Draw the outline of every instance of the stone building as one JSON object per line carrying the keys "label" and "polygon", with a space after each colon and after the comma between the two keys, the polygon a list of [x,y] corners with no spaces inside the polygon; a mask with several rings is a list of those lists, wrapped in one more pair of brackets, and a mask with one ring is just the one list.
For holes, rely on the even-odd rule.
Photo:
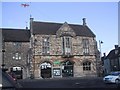
{"label": "stone building", "polygon": [[97,58],[96,51],[98,51],[97,47],[96,38],[95,34],[94,34],[86,24],[86,21],[84,17],[83,20],[83,25],[69,24],[67,22],[63,23],[43,22],[34,21],[34,19],[32,18],[30,18],[30,28],[31,36],[30,40],[32,56],[28,58],[31,58],[29,62],[33,62],[30,64],[31,70],[31,74],[34,75],[35,78],[48,78],[67,77],[74,77],[91,76],[95,76],[97,75],[96,68],[96,64]]}
{"label": "stone building", "polygon": [[11,71],[15,72],[17,70],[22,72],[16,72],[20,74],[18,75],[21,75],[21,78],[25,78],[28,77],[28,71],[27,62],[28,58],[29,44],[30,33],[29,30],[23,29],[16,29],[4,28],[2,29],[3,43],[4,41],[3,46],[3,48],[5,51],[3,55],[3,60],[6,68],[8,68],[8,72],[12,72]]}
{"label": "stone building", "polygon": [[115,45],[115,48],[110,51],[107,56],[105,55],[104,55],[103,59],[103,63],[104,69],[103,67],[104,71],[104,75],[107,75],[111,72],[120,71],[120,49],[119,45]]}
{"label": "stone building", "polygon": [[3,28],[2,31],[2,35],[4,40],[4,46],[3,48],[5,49],[4,60],[6,67],[8,67],[9,71],[13,70],[21,70],[22,72],[21,71],[22,78],[32,77],[37,78],[50,78],[75,77],[92,76],[96,76],[97,72],[96,65],[98,57],[97,52],[98,51],[97,46],[96,37],[95,35],[86,24],[86,20],[87,19],[83,18],[83,25],[73,24],[69,24],[66,22],[63,23],[45,22],[34,21],[34,19],[30,17],[30,30],[27,29],[29,28],[23,29],[13,29]]}

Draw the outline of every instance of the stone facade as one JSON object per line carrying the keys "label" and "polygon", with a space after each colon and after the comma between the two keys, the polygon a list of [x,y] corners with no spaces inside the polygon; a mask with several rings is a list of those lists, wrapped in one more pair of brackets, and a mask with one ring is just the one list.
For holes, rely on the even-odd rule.
{"label": "stone facade", "polygon": [[22,68],[22,72],[23,76],[21,77],[25,78],[29,76],[27,63],[28,59],[29,44],[29,42],[5,42],[5,56],[4,54],[5,65],[8,69],[9,72],[11,68],[16,67],[21,67]]}
{"label": "stone facade", "polygon": [[[62,69],[62,62],[66,60],[70,60],[70,61],[74,62],[73,69],[73,75],[74,77],[89,76],[96,76],[96,64],[95,49],[96,43],[95,38],[91,37],[86,37],[76,36],[73,38],[72,39],[72,52],[71,57],[63,57],[62,50],[62,41],[61,37],[56,37],[56,35],[34,35],[34,37],[36,40],[36,42],[33,48],[34,48],[35,52],[34,51],[35,55],[35,77],[37,78],[41,77],[41,76],[40,72],[41,74],[40,65],[43,64],[41,63],[46,61],[51,63],[53,69],[54,68],[60,68],[61,71]],[[50,51],[49,55],[44,55],[43,57],[42,52],[42,41],[43,37],[49,37]],[[84,55],[83,50],[83,46],[82,39],[88,39],[90,43],[89,44],[89,55]],[[83,62],[85,62],[86,61],[90,61],[91,63],[91,70],[89,71],[84,71],[83,68]],[[60,62],[60,64],[56,64],[55,62]],[[54,76],[52,73],[52,76],[53,78]],[[53,74],[53,71],[51,70],[51,71]],[[61,76],[62,78],[62,75]]]}
{"label": "stone facade", "polygon": [[[35,22],[31,17],[30,22],[30,30],[17,30],[7,30],[10,32],[5,31],[3,37],[4,35],[5,41],[4,40],[5,53],[4,58],[6,66],[9,70],[9,72],[12,67],[21,67],[23,72],[23,74],[22,72],[23,78],[31,77],[31,79],[34,75],[34,78],[53,78],[72,77],[95,76],[97,76],[97,68],[96,70],[97,56],[98,56],[96,52],[98,51],[97,46],[96,37],[88,27],[86,24],[85,19],[83,19],[83,25],[79,25],[69,24],[66,22],[62,24],[58,23],[53,23]],[[14,38],[13,36],[11,37],[12,32],[13,33],[14,33]]]}

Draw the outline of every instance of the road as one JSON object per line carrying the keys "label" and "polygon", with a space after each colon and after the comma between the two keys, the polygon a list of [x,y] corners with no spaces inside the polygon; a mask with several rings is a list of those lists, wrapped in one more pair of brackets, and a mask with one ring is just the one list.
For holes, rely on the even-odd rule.
{"label": "road", "polygon": [[32,79],[18,80],[19,83],[25,88],[116,88],[116,85],[114,84],[106,84],[103,82],[101,77],[96,77],[94,78],[67,78],[57,79],[59,78],[53,79]]}

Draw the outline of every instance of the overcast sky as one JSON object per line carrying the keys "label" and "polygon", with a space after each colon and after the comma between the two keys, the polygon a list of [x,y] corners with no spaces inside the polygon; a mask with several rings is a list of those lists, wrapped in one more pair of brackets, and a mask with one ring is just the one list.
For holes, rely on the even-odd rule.
{"label": "overcast sky", "polygon": [[[53,2],[2,2],[2,26],[0,27],[7,28],[24,28],[27,26],[29,26],[29,22],[30,14],[31,14],[35,21],[51,22],[64,23],[65,21],[69,23],[70,24],[78,24],[82,25],[82,18],[86,18],[86,22],[89,28],[93,31],[96,36],[96,40],[98,41],[101,40],[105,43],[102,44],[102,53],[106,52],[107,53],[112,49],[113,49],[115,44],[118,44],[118,2],[55,2],[57,3]],[[29,7],[25,7],[27,8],[21,6],[22,3],[25,3],[30,5]],[[98,47],[99,49],[99,45],[98,43]]]}

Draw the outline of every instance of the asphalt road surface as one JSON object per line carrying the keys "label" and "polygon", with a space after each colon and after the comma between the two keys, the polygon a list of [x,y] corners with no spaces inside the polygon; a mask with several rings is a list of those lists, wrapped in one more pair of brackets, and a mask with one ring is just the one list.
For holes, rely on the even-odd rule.
{"label": "asphalt road surface", "polygon": [[63,78],[59,79],[61,78],[57,79],[59,78],[53,79],[30,79],[18,80],[18,81],[23,87],[24,88],[117,88],[115,84],[105,84],[102,79],[101,77],[95,77],[93,78]]}

